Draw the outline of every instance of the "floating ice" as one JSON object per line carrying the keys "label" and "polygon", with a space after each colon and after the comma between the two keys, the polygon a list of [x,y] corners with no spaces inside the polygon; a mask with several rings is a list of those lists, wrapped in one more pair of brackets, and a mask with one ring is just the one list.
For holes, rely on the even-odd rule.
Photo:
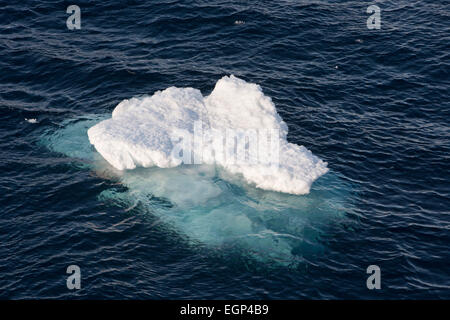
{"label": "floating ice", "polygon": [[[203,97],[199,90],[191,88],[178,88],[172,87],[149,96],[125,100],[118,104],[112,113],[112,117],[95,125],[88,130],[89,140],[106,161],[118,170],[133,169],[140,167],[151,167],[170,168],[185,164],[214,164],[234,175],[240,175],[249,183],[261,189],[294,194],[307,194],[313,182],[328,171],[327,164],[317,157],[304,147],[287,142],[287,126],[279,116],[271,99],[263,94],[260,86],[246,82],[233,76],[225,76],[217,82],[215,88],[208,97]],[[269,132],[271,136],[265,134]]]}
{"label": "floating ice", "polygon": [[[168,88],[149,97],[134,98],[122,101],[114,110],[110,119],[108,115],[95,115],[64,121],[58,130],[46,133],[41,140],[48,148],[76,160],[80,168],[92,170],[105,179],[112,178],[126,188],[104,190],[98,197],[103,201],[123,207],[126,212],[141,210],[153,214],[165,227],[172,229],[194,246],[205,246],[220,254],[238,253],[257,261],[287,265],[295,264],[304,257],[323,249],[320,237],[333,222],[342,220],[347,206],[348,186],[334,174],[330,173],[319,179],[310,189],[312,182],[327,171],[326,164],[305,148],[286,142],[287,127],[277,113],[271,99],[263,94],[260,87],[231,76],[220,79],[211,94],[205,99],[198,90],[190,88]],[[238,146],[221,145],[221,139],[211,139],[230,129],[237,130],[275,131],[279,156],[273,158],[272,137],[265,147],[258,146],[258,161],[229,161],[228,156]],[[202,125],[202,140],[198,145],[196,125],[200,120]],[[250,140],[245,140],[244,149],[250,157]],[[183,145],[182,158],[173,151]],[[193,165],[186,163],[201,158],[201,164]]]}
{"label": "floating ice", "polygon": [[30,119],[26,118],[25,117],[25,121],[27,121],[29,123],[36,124],[38,122],[37,119],[33,118]]}

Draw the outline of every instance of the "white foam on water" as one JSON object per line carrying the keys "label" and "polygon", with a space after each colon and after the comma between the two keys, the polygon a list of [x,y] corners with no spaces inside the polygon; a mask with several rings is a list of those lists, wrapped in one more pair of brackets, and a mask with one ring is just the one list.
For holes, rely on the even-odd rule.
{"label": "white foam on water", "polygon": [[240,175],[248,182],[261,189],[296,194],[307,194],[315,180],[328,171],[327,164],[304,147],[287,142],[287,126],[278,114],[272,100],[264,95],[260,86],[253,84],[232,76],[225,76],[217,82],[215,88],[209,96],[203,97],[199,90],[191,88],[178,88],[172,87],[149,96],[124,100],[112,111],[112,117],[95,125],[88,130],[89,139],[103,158],[118,170],[133,169],[137,167],[151,167],[170,168],[189,163],[192,158],[180,157],[175,151],[180,140],[196,140],[195,123],[201,121],[203,130],[211,132],[243,131],[249,133],[252,129],[256,133],[269,130],[277,133],[276,141],[272,141],[270,147],[258,150],[258,161],[232,161],[222,156],[220,150],[227,154],[234,152],[235,145],[224,145],[222,139],[203,139],[201,145],[183,143],[183,154],[192,154],[193,159],[202,159],[201,163],[218,165],[229,173]]}

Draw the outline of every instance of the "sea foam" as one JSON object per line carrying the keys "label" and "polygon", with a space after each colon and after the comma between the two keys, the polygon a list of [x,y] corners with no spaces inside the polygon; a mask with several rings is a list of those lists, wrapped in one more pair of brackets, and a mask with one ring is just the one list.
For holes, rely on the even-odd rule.
{"label": "sea foam", "polygon": [[[217,82],[210,96],[204,97],[198,89],[169,87],[150,96],[128,99],[118,104],[112,113],[112,117],[93,126],[88,131],[89,141],[109,164],[120,170],[148,167],[170,168],[192,163],[190,159],[201,159],[202,164],[214,164],[226,170],[229,174],[242,176],[246,182],[252,184],[261,189],[294,194],[307,194],[315,180],[328,171],[327,164],[304,147],[287,142],[288,128],[277,112],[274,104],[271,99],[263,94],[261,87],[233,76],[225,76]],[[244,161],[238,161],[229,157],[238,147],[239,142],[228,144],[223,139],[230,131],[234,132],[236,140],[243,135]],[[253,159],[249,145],[251,138],[249,133],[254,132],[258,140],[257,159]],[[202,132],[208,132],[209,136],[203,134],[200,144],[194,142],[198,136],[196,129],[196,123],[200,123]],[[277,134],[269,138],[258,136],[263,131]],[[182,144],[182,152],[174,152]],[[268,139],[266,144],[260,142]]]}

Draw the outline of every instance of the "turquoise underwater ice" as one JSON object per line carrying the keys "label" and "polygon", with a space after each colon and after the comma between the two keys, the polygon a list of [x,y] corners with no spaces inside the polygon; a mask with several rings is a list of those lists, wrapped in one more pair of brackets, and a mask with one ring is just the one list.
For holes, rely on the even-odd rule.
{"label": "turquoise underwater ice", "polygon": [[132,170],[118,171],[107,163],[89,142],[86,132],[90,127],[108,117],[107,115],[90,115],[66,121],[57,130],[47,130],[43,135],[40,142],[50,150],[64,155],[73,160],[73,164],[84,170],[90,170],[105,179],[109,177],[119,181],[125,191],[119,192],[115,189],[107,190],[98,195],[99,199],[126,208],[138,206],[139,208],[157,217],[164,225],[187,239],[187,243],[193,246],[199,245],[217,252],[235,251],[242,255],[261,263],[273,263],[283,265],[295,265],[305,255],[324,250],[320,238],[332,224],[340,222],[344,219],[350,193],[350,186],[331,171],[320,178],[314,183],[310,193],[306,195],[294,195],[262,190],[248,184],[238,176],[232,177],[215,165],[184,165],[173,168],[139,168]]}

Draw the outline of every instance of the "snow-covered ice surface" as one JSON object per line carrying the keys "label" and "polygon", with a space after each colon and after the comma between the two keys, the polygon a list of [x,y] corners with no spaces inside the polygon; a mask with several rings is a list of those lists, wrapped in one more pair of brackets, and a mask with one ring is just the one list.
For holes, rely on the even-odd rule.
{"label": "snow-covered ice surface", "polygon": [[[230,173],[243,176],[246,181],[261,189],[296,194],[307,194],[313,182],[319,177],[327,172],[327,164],[317,157],[304,147],[287,142],[287,126],[278,114],[272,100],[264,94],[259,86],[232,76],[225,76],[217,82],[215,88],[209,96],[203,97],[199,90],[191,88],[178,88],[172,87],[149,96],[124,100],[114,110],[111,118],[97,124],[88,130],[89,139],[96,149],[111,165],[120,170],[142,167],[152,167],[169,168],[188,163],[194,163],[193,159],[201,159],[202,164],[216,164]],[[222,132],[224,137],[229,131],[245,133],[253,132],[256,139],[255,145],[265,139],[269,140],[267,145],[257,144],[254,161],[232,161],[226,155],[235,154],[238,146],[217,138]],[[203,138],[200,146],[194,142],[198,135],[195,130],[195,122],[201,122],[201,131],[211,133],[211,139]],[[247,160],[252,156],[247,143]],[[177,151],[178,145],[182,145],[182,157]],[[264,134],[269,132],[277,132],[270,137]],[[192,157],[184,157],[187,153]]]}

